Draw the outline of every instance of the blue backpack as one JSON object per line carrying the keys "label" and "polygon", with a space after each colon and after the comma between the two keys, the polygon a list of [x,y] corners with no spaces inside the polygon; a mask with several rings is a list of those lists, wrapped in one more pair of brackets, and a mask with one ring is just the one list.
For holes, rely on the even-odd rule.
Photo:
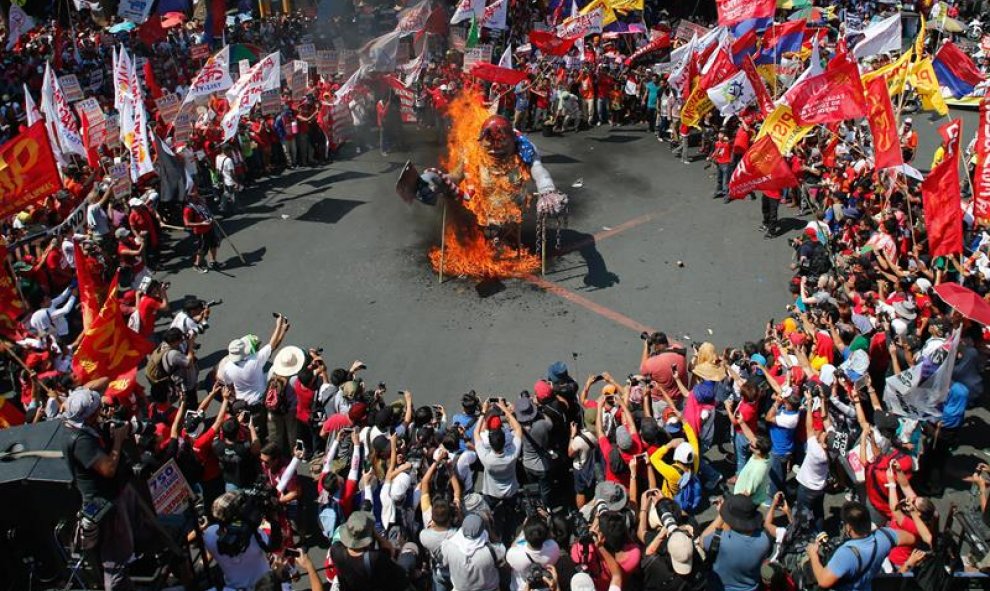
{"label": "blue backpack", "polygon": [[686,471],[681,474],[678,483],[678,492],[674,495],[674,499],[678,504],[682,510],[689,514],[693,514],[697,511],[701,504],[702,496],[702,488],[700,480],[692,471]]}

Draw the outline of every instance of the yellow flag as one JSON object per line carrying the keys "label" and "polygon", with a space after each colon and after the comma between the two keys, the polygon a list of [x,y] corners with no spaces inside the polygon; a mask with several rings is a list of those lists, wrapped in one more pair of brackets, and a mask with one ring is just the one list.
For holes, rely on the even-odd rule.
{"label": "yellow flag", "polygon": [[644,0],[606,0],[607,5],[614,10],[619,12],[640,11],[644,11]]}
{"label": "yellow flag", "polygon": [[941,116],[948,115],[948,108],[942,95],[932,64],[932,58],[925,58],[916,63],[912,68],[909,77],[909,81],[922,100],[922,110],[935,111]]}
{"label": "yellow flag", "polygon": [[772,113],[766,118],[754,141],[759,140],[764,136],[769,135],[782,154],[791,151],[797,143],[813,129],[814,125],[798,125],[792,113],[791,107],[784,102],[776,107]]}
{"label": "yellow flag", "polygon": [[872,80],[881,76],[885,78],[890,96],[897,96],[902,92],[910,70],[912,54],[912,50],[909,49],[896,61],[871,72],[862,75],[862,81],[864,86]]}
{"label": "yellow flag", "polygon": [[709,98],[706,91],[701,88],[696,82],[692,92],[684,103],[681,110],[681,122],[689,127],[700,128],[700,122],[705,115],[714,108],[714,104]]}
{"label": "yellow flag", "polygon": [[914,52],[917,60],[922,60],[924,53],[924,45],[926,33],[926,20],[923,11],[919,11],[920,17],[920,29],[914,45]]}
{"label": "yellow flag", "polygon": [[616,15],[610,4],[609,4],[604,0],[593,0],[578,12],[583,15],[589,13],[597,8],[601,7],[603,12],[603,20],[602,25],[606,26],[616,21],[617,19]]}

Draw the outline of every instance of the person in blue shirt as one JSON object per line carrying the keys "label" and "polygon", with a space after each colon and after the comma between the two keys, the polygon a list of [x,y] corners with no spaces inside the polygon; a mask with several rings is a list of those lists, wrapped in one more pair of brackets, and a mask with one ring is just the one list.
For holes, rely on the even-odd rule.
{"label": "person in blue shirt", "polygon": [[760,588],[761,579],[760,572],[764,559],[769,555],[773,545],[770,538],[763,530],[761,514],[749,496],[737,494],[726,495],[720,506],[718,515],[702,534],[703,546],[712,564],[707,589],[714,591],[755,591]]}
{"label": "person in blue shirt", "polygon": [[654,133],[657,119],[657,109],[658,97],[661,87],[659,75],[655,74],[644,86],[644,94],[643,99],[646,110],[646,116],[650,133]]}
{"label": "person in blue shirt", "polygon": [[771,442],[770,467],[770,482],[768,490],[768,497],[773,497],[776,492],[784,490],[788,468],[795,445],[797,429],[800,423],[800,396],[789,387],[780,388],[772,378],[768,383],[777,391],[773,404],[765,416]]}
{"label": "person in blue shirt", "polygon": [[891,549],[896,546],[912,546],[915,542],[915,536],[907,531],[882,528],[871,532],[872,525],[868,508],[861,503],[852,501],[844,504],[840,510],[844,533],[848,539],[833,554],[827,565],[823,565],[819,552],[819,544],[817,540],[809,544],[806,549],[814,575],[819,587],[826,589],[836,589],[844,591],[870,591],[873,579],[880,570]]}
{"label": "person in blue shirt", "polygon": [[926,430],[927,438],[925,453],[921,457],[918,480],[927,496],[941,496],[944,492],[946,479],[945,468],[952,451],[958,444],[959,432],[963,424],[969,396],[969,390],[965,384],[958,382],[953,382],[942,405],[942,415],[939,420],[931,422]]}
{"label": "person in blue shirt", "polygon": [[[464,441],[470,441],[473,437],[474,432],[477,422],[480,418],[480,400],[473,391],[463,395],[461,402],[462,406],[462,411],[453,415],[450,422],[451,426],[458,425],[464,429]],[[461,448],[464,449],[463,442]]]}

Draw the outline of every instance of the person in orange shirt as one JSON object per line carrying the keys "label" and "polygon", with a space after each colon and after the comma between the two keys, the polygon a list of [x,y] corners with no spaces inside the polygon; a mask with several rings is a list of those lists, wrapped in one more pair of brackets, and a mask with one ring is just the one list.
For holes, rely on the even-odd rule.
{"label": "person in orange shirt", "polygon": [[903,159],[905,163],[911,162],[916,154],[918,143],[918,133],[912,129],[913,123],[912,118],[906,118],[904,121],[899,133]]}
{"label": "person in orange shirt", "polygon": [[579,81],[579,93],[582,104],[582,115],[586,123],[590,127],[594,118],[595,110],[595,84],[591,74],[587,69],[581,75]]}
{"label": "person in orange shirt", "polygon": [[712,162],[717,166],[716,177],[716,182],[714,198],[724,197],[726,203],[729,203],[728,192],[728,185],[731,172],[732,148],[726,132],[720,132],[712,150],[708,158],[708,162]]}

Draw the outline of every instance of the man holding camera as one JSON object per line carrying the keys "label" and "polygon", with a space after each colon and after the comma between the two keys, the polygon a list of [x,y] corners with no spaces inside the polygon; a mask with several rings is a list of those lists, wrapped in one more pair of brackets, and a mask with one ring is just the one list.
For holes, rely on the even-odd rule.
{"label": "man holding camera", "polygon": [[127,482],[127,466],[121,467],[122,448],[131,433],[129,423],[102,429],[99,421],[101,398],[97,392],[83,387],[71,392],[66,402],[64,418],[68,434],[63,443],[63,453],[82,498],[82,507],[80,513],[80,549],[95,550],[102,564],[105,590],[110,591],[132,587],[125,567],[134,552],[134,533],[141,524],[137,494]]}
{"label": "man holding camera", "polygon": [[[258,524],[243,521],[246,498],[242,492],[226,492],[212,504],[212,513],[217,522],[203,530],[203,544],[222,571],[226,589],[254,589],[257,582],[271,571],[267,554],[280,544],[271,540]],[[280,529],[272,528],[273,536],[280,538]]]}

